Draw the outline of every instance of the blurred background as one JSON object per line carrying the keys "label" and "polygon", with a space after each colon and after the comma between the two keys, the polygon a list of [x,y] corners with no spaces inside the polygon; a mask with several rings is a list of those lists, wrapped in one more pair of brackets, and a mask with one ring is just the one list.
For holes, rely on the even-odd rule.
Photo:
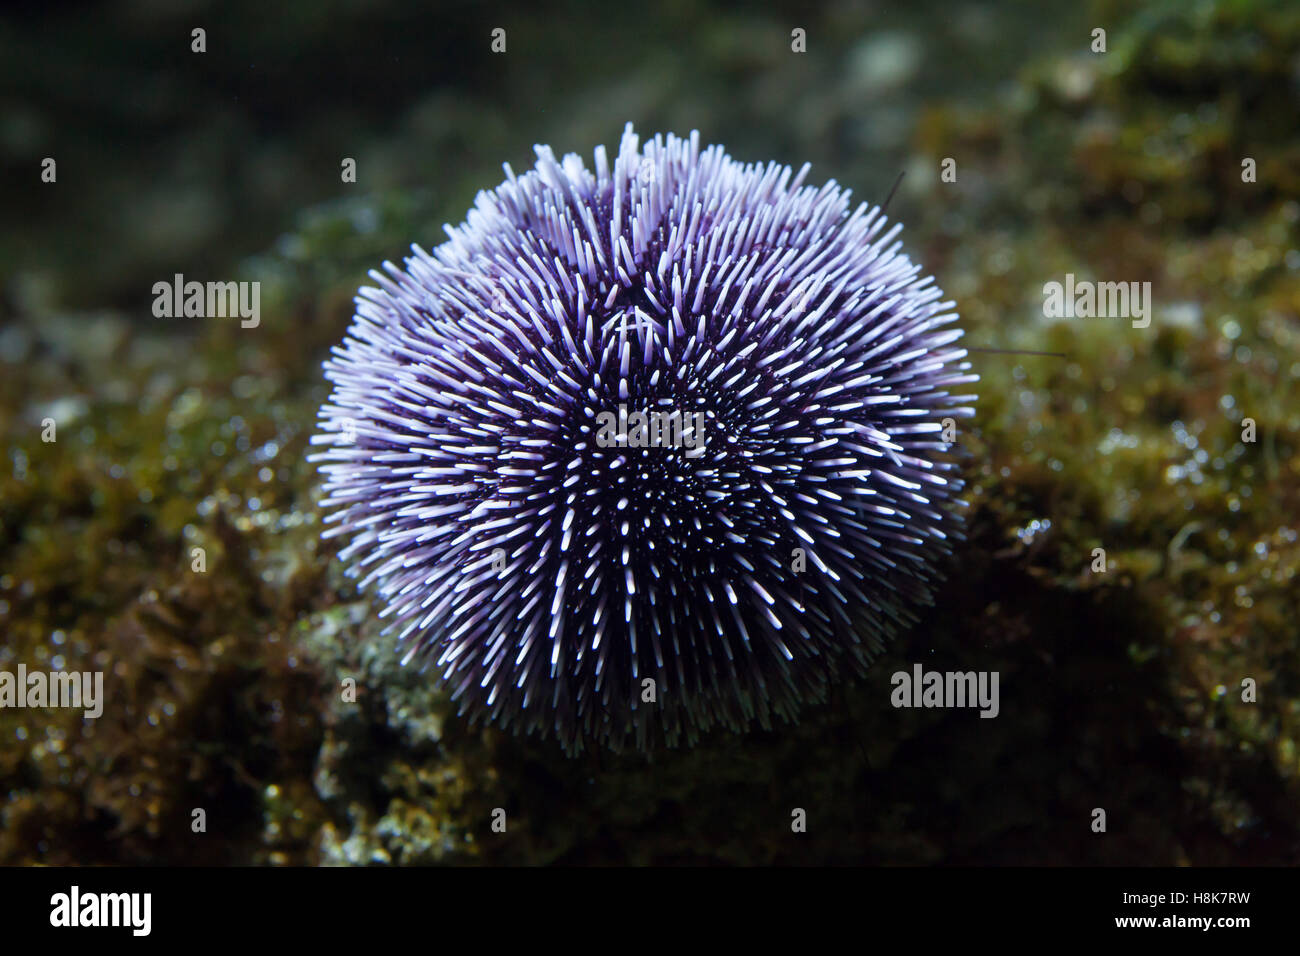
{"label": "blurred background", "polygon": [[[135,2],[11,6],[0,24],[0,665],[105,671],[105,712],[0,709],[0,863],[1295,863],[1300,855],[1300,627],[1296,622],[1300,401],[1300,6],[1247,0],[1134,3],[912,2],[582,4]],[[860,681],[793,727],[711,738],[695,751],[565,758],[554,746],[463,726],[426,676],[399,668],[374,614],[322,545],[306,444],[326,390],[319,363],[342,336],[367,269],[439,242],[507,163],[528,169],[536,142],[589,159],[597,143],[612,149],[628,120],[643,136],[696,129],[743,161],[813,162],[812,184],[833,178],[875,203],[905,174],[889,208],[910,251],[959,305],[970,346],[1061,355],[974,354],[982,399],[961,444],[970,456],[970,539],[954,557],[934,609]],[[889,675],[918,661],[933,669],[1000,671],[1002,715],[891,709]],[[1065,277],[1153,283],[1153,321],[1044,319],[1043,285]],[[152,287],[179,272],[189,280],[261,282],[261,321],[154,317]],[[809,833],[790,834],[791,808],[808,809]],[[494,807],[509,811],[509,836],[491,833]],[[1107,810],[1108,832],[1092,831],[1095,808]],[[1111,570],[1089,570],[1100,546]]]}

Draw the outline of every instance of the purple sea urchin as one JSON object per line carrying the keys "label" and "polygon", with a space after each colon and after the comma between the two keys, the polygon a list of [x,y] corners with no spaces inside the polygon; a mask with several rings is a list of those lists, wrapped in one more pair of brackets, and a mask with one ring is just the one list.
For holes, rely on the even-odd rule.
{"label": "purple sea urchin", "polygon": [[[901,250],[880,209],[850,204],[833,180],[819,189],[802,185],[809,167],[741,165],[716,146],[700,150],[698,135],[657,137],[641,149],[629,125],[612,168],[600,147],[591,172],[575,154],[561,160],[538,146],[536,168],[484,194],[446,243],[370,273],[379,288],[362,288],[349,335],[324,366],[334,391],[319,415],[328,535],[346,539],[340,557],[377,592],[411,657],[433,663],[464,713],[517,729],[555,734],[569,750],[595,739],[610,745],[692,742],[710,726],[769,725],[774,714],[790,720],[844,671],[858,672],[931,595],[934,563],[960,531],[957,468],[943,455],[942,419],[972,413],[951,388],[972,381],[952,306]],[[627,423],[655,411],[704,424],[691,441],[636,441]]]}

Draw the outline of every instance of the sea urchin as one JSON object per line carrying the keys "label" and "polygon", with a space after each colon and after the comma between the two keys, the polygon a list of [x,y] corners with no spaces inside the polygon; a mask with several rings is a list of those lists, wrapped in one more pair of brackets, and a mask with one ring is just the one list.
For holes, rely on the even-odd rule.
{"label": "sea urchin", "polygon": [[378,288],[361,288],[350,333],[324,366],[334,391],[319,416],[327,534],[345,539],[340,558],[377,593],[410,658],[432,664],[465,714],[516,729],[554,734],[566,747],[691,742],[714,724],[735,728],[793,716],[841,674],[859,672],[932,593],[935,563],[961,529],[958,468],[944,453],[942,418],[967,416],[971,399],[948,390],[972,381],[951,303],[907,257],[879,207],[850,208],[847,190],[803,185],[809,167],[743,165],[697,138],[657,137],[641,148],[629,124],[612,168],[602,147],[589,171],[579,157],[538,147],[535,168],[484,194],[446,243],[370,273]]}

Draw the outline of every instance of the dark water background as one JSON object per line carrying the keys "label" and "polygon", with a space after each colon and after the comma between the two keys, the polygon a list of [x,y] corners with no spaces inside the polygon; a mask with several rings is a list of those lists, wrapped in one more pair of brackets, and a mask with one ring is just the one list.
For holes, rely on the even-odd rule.
{"label": "dark water background", "polygon": [[[456,222],[477,191],[498,182],[501,162],[527,169],[538,141],[588,157],[598,143],[613,143],[629,118],[646,132],[699,129],[704,140],[723,142],[739,157],[813,163],[822,175],[851,183],[862,196],[882,198],[909,157],[909,136],[926,101],[982,103],[1013,86],[1020,66],[1033,55],[1074,45],[1087,20],[1075,5],[1048,14],[1036,3],[830,3],[814,14],[802,4],[735,4],[724,9],[688,2],[645,5],[529,4],[335,2],[38,4],[0,24],[0,172],[9,184],[0,218],[4,287],[12,307],[34,300],[59,307],[114,307],[134,316],[153,280],[179,272],[223,274],[293,230],[302,210],[334,198],[397,189],[427,190]],[[58,159],[61,189],[19,188],[45,155]],[[359,160],[357,185],[341,184],[338,165],[344,155]],[[808,30],[810,55],[791,54],[790,30]],[[507,53],[490,53],[491,29],[507,29]],[[207,29],[207,54],[191,53],[190,31]]]}

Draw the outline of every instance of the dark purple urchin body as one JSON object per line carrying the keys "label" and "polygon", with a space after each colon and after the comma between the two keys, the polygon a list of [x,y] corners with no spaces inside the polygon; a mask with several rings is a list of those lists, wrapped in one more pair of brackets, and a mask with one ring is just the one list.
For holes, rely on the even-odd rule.
{"label": "dark purple urchin body", "polygon": [[[809,167],[743,166],[697,138],[658,137],[641,149],[629,125],[612,168],[599,148],[593,170],[539,146],[536,168],[484,194],[447,243],[370,274],[380,287],[360,290],[353,327],[325,366],[334,391],[319,417],[328,535],[345,539],[341,556],[377,593],[409,653],[434,665],[465,713],[513,728],[555,734],[566,747],[690,742],[711,726],[769,725],[773,714],[790,719],[843,672],[858,672],[931,595],[935,562],[960,533],[957,467],[942,454],[941,419],[970,415],[969,400],[948,390],[972,382],[951,304],[903,253],[879,208],[849,208],[848,195],[832,182],[819,189],[801,185]],[[703,448],[620,448],[597,443],[597,416],[622,404],[629,410],[664,409],[705,413]],[[654,680],[654,703],[644,702],[647,677]]]}

